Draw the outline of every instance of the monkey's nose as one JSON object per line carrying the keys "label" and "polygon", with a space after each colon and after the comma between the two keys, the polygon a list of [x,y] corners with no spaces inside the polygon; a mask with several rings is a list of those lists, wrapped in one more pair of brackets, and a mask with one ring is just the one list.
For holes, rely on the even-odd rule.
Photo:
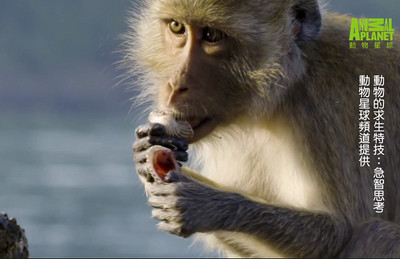
{"label": "monkey's nose", "polygon": [[186,87],[179,87],[179,88],[174,91],[176,91],[180,93],[184,93],[185,92],[190,88]]}
{"label": "monkey's nose", "polygon": [[172,91],[172,94],[181,94],[187,91],[188,89],[189,91],[189,87],[186,85],[180,82],[172,83],[170,81],[169,85]]}
{"label": "monkey's nose", "polygon": [[168,100],[168,104],[171,105],[178,102],[185,94],[189,89],[189,87],[182,85],[178,84],[174,85],[170,83],[169,82],[170,92]]}

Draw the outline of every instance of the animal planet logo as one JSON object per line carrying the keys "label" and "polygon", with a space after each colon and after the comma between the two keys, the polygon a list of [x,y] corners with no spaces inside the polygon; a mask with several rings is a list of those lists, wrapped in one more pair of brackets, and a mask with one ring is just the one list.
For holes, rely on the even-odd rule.
{"label": "animal planet logo", "polygon": [[392,23],[392,18],[352,18],[350,31],[349,38],[349,46],[352,50],[360,46],[364,49],[372,48],[377,49],[383,48],[385,47],[389,49],[393,48],[394,29]]}

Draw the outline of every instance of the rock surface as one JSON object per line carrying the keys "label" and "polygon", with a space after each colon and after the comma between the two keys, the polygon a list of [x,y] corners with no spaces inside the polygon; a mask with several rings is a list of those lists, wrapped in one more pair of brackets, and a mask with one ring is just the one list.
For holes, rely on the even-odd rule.
{"label": "rock surface", "polygon": [[26,238],[24,230],[18,225],[15,218],[9,218],[7,214],[0,213],[0,258],[28,258],[29,256],[27,239]]}

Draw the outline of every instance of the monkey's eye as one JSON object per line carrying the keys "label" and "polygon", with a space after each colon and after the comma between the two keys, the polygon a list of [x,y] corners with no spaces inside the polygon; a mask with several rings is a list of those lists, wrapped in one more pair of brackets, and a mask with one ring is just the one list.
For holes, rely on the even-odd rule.
{"label": "monkey's eye", "polygon": [[169,27],[172,32],[176,34],[184,34],[185,32],[185,26],[181,23],[174,20],[173,20],[169,23]]}
{"label": "monkey's eye", "polygon": [[209,27],[205,27],[203,30],[203,35],[202,39],[208,42],[213,43],[219,42],[225,40],[227,37],[227,35],[223,32],[217,29],[216,29]]}

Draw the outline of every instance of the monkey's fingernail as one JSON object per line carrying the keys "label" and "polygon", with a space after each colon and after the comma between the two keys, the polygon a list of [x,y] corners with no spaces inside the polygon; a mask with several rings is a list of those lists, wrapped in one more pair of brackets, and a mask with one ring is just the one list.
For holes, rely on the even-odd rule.
{"label": "monkey's fingernail", "polygon": [[185,151],[189,148],[189,144],[188,144],[187,140],[179,138],[173,138],[171,141],[171,145],[172,145],[176,148],[173,150],[181,150]]}
{"label": "monkey's fingernail", "polygon": [[176,159],[177,160],[183,162],[187,162],[188,160],[188,153],[180,151],[174,151],[174,155]]}
{"label": "monkey's fingernail", "polygon": [[165,126],[164,126],[160,124],[152,124],[151,127],[150,131],[150,135],[155,136],[161,136],[166,135],[166,131]]}
{"label": "monkey's fingernail", "polygon": [[147,180],[149,183],[153,183],[154,182],[154,178],[149,174],[146,175]]}

